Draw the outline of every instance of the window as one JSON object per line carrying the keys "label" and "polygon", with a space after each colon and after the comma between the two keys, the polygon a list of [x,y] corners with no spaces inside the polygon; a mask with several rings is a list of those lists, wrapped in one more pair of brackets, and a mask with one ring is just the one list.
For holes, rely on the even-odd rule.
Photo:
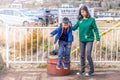
{"label": "window", "polygon": [[17,11],[13,11],[13,15],[16,16],[21,16],[20,12]]}
{"label": "window", "polygon": [[13,15],[13,11],[11,10],[4,10],[4,14],[9,15]]}
{"label": "window", "polygon": [[2,10],[1,9],[0,14],[4,14],[4,10]]}

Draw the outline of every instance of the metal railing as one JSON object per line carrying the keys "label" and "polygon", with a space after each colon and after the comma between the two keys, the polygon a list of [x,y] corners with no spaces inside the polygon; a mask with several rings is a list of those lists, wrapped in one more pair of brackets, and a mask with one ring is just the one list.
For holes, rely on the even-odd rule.
{"label": "metal railing", "polygon": [[[8,68],[9,68],[9,64],[14,63],[45,63],[47,62],[47,58],[50,54],[51,51],[59,47],[57,46],[59,45],[54,45],[53,42],[55,37],[52,38],[49,36],[51,31],[55,29],[55,27],[7,27],[6,30],[6,63]],[[93,53],[92,55],[94,62],[120,62],[120,40],[119,35],[120,37],[120,28],[116,28],[118,29],[111,29],[113,30],[105,35],[106,36],[101,37],[100,46],[96,46],[94,43],[93,49]],[[79,47],[79,44],[78,31],[75,31],[74,33],[73,31],[74,39],[72,46],[72,50],[73,50],[78,47]],[[75,55],[71,55],[71,62],[80,62],[80,54],[77,50]],[[109,28],[99,28],[99,31],[102,32],[108,29]]]}

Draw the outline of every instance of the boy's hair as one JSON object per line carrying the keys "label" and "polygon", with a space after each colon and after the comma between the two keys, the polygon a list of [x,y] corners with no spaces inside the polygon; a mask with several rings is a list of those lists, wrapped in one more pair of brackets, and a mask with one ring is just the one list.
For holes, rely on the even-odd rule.
{"label": "boy's hair", "polygon": [[[62,25],[63,26],[63,24],[68,24],[69,27],[71,26],[70,22],[68,17],[64,17],[62,21]],[[62,27],[62,30],[61,34],[61,36],[64,30],[64,27]],[[69,29],[68,27],[67,31],[68,33]]]}
{"label": "boy's hair", "polygon": [[71,25],[68,17],[64,17],[62,21],[62,27],[64,23],[65,24],[68,24],[70,28]]}
{"label": "boy's hair", "polygon": [[64,17],[62,21],[62,23],[67,24],[70,22],[68,17]]}

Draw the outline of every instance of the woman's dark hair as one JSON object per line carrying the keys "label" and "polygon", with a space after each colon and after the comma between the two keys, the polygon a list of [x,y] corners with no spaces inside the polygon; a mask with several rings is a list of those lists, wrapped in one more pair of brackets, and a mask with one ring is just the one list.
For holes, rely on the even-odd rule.
{"label": "woman's dark hair", "polygon": [[85,17],[89,18],[90,16],[89,10],[88,10],[87,6],[84,5],[82,6],[81,7],[79,10],[78,20],[80,20],[84,17],[81,15],[81,10],[85,10],[87,12],[87,16]]}

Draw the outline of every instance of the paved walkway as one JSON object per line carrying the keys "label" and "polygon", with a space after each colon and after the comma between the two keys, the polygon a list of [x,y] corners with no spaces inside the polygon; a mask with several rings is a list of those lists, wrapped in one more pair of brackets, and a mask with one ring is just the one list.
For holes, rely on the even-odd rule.
{"label": "paved walkway", "polygon": [[48,75],[46,71],[3,71],[5,72],[1,72],[0,75],[0,80],[120,80],[120,72],[114,72],[110,71],[106,72],[95,72],[95,74],[93,76],[89,77],[80,76],[76,76],[76,71],[71,71],[71,74],[67,76],[56,76]]}

